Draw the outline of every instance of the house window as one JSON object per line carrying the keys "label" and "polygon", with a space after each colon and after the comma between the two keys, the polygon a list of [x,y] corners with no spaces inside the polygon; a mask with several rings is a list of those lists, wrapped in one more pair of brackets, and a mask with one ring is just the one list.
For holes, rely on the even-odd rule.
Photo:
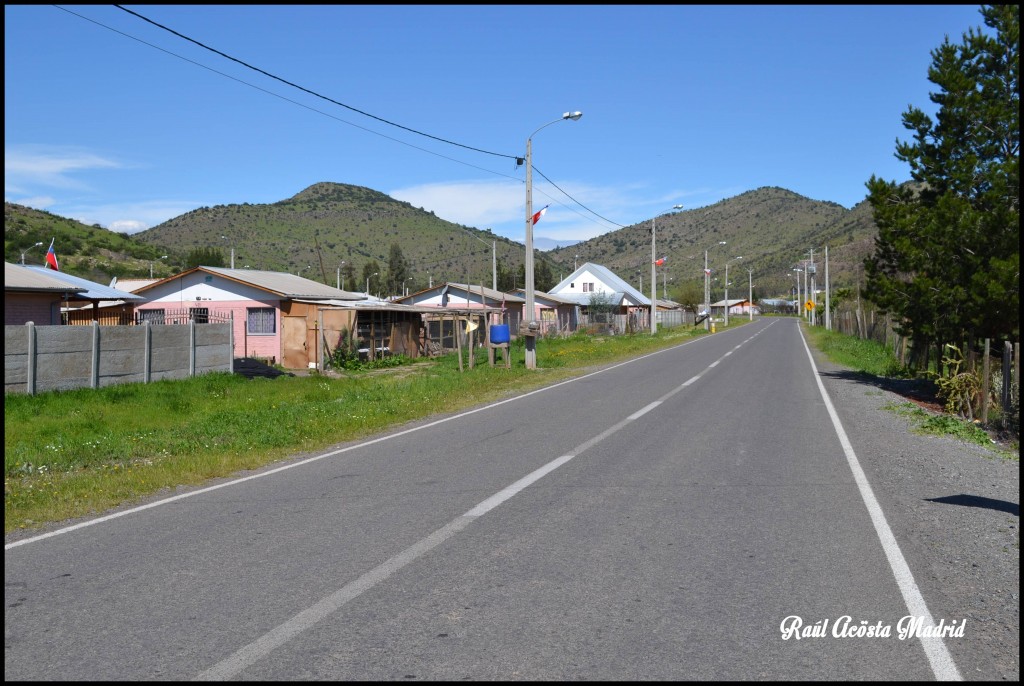
{"label": "house window", "polygon": [[148,322],[154,325],[161,325],[165,324],[165,309],[147,309],[138,311],[139,319],[140,323]]}
{"label": "house window", "polygon": [[594,292],[594,282],[586,282],[582,284],[582,288],[583,292]]}
{"label": "house window", "polygon": [[248,333],[257,335],[261,334],[270,335],[276,333],[276,312],[274,308],[247,308],[247,321]]}
{"label": "house window", "polygon": [[209,323],[209,308],[190,308],[189,311],[191,320],[198,324],[204,324]]}

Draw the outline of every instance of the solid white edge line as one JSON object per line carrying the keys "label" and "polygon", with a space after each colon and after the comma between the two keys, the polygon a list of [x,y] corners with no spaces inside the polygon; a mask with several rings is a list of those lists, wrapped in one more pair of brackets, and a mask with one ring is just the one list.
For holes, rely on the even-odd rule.
{"label": "solid white edge line", "polygon": [[[819,390],[847,459],[857,485],[910,615],[924,618],[924,627],[935,626],[934,620],[920,591],[890,527],[857,458],[850,442],[827,392],[799,323],[797,323],[798,330],[813,371]],[[961,681],[962,677],[941,637],[920,637],[925,653],[936,679],[942,681]]]}

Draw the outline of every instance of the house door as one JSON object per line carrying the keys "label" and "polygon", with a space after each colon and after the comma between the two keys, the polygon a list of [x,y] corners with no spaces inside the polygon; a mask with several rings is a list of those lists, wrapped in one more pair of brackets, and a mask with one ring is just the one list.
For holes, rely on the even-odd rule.
{"label": "house door", "polygon": [[307,325],[305,316],[293,316],[283,315],[282,320],[282,365],[289,369],[307,369],[313,353],[308,349],[307,338]]}

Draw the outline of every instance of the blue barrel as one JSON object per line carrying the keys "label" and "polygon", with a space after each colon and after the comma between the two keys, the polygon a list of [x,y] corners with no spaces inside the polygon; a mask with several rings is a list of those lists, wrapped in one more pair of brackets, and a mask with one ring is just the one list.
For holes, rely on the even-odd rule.
{"label": "blue barrel", "polygon": [[510,340],[510,331],[508,325],[490,325],[490,340],[492,344],[499,344],[508,343]]}

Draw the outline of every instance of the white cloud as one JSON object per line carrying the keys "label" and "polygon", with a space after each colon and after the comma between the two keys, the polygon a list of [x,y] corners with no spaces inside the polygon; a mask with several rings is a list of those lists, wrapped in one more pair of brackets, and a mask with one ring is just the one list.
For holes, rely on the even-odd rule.
{"label": "white cloud", "polygon": [[59,214],[73,218],[87,225],[98,224],[110,230],[128,234],[133,234],[152,227],[200,207],[202,203],[193,201],[153,200],[135,203],[96,205],[81,204],[64,208]]}
{"label": "white cloud", "polygon": [[393,190],[388,192],[391,197],[432,212],[441,219],[467,226],[485,229],[514,220],[522,211],[525,202],[521,185],[511,182],[452,182],[430,184]]}
{"label": "white cloud", "polygon": [[40,146],[27,145],[5,148],[5,192],[27,192],[21,189],[31,188],[35,185],[59,188],[83,188],[87,185],[74,177],[75,173],[98,169],[115,169],[124,166],[119,163],[95,154],[75,148],[63,148],[52,146]]}

